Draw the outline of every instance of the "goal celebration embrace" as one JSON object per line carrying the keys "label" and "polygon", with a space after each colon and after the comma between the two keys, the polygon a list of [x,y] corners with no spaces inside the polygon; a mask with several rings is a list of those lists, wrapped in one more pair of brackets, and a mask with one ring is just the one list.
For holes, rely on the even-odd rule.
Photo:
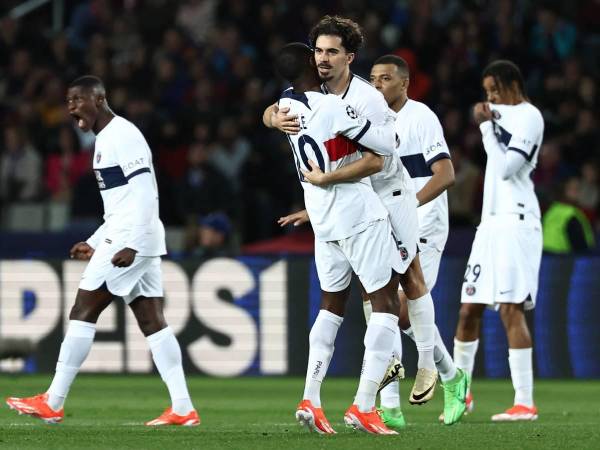
{"label": "goal celebration embrace", "polygon": [[456,2],[307,3],[227,0],[32,2],[16,0],[3,8],[0,60],[0,117],[3,134],[0,152],[0,385],[6,406],[0,412],[0,435],[10,448],[73,448],[88,440],[100,448],[201,447],[262,448],[307,447],[361,448],[374,438],[379,446],[523,448],[595,448],[600,435],[591,418],[599,404],[594,394],[600,387],[600,335],[597,328],[600,257],[600,127],[595,2],[583,2],[569,9],[558,2],[467,4]]}

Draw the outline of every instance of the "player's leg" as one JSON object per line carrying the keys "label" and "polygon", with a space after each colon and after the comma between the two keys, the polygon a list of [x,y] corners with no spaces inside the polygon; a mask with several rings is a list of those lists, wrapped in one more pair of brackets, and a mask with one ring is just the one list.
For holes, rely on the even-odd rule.
{"label": "player's leg", "polygon": [[340,246],[369,296],[373,311],[369,320],[364,340],[365,349],[360,379],[354,403],[346,412],[344,420],[346,424],[362,431],[377,434],[396,434],[393,430],[388,429],[375,409],[375,400],[381,383],[386,373],[393,354],[394,339],[398,329],[398,303],[396,293],[398,285],[398,272],[404,269],[396,241],[392,235],[390,222],[386,219],[372,223],[365,231],[340,242]]}
{"label": "player's leg", "polygon": [[408,299],[407,304],[408,313],[419,355],[418,360],[418,369],[414,385],[409,398],[410,404],[423,404],[432,398],[438,374],[435,365],[434,355],[435,339],[435,315],[432,297],[428,291],[420,265],[418,254],[413,260],[405,273],[401,275],[400,280],[402,288]]}
{"label": "player's leg", "polygon": [[396,433],[386,427],[375,409],[375,403],[380,384],[386,373],[393,353],[394,340],[398,335],[398,306],[396,294],[399,280],[395,273],[384,287],[369,293],[373,310],[367,326],[364,341],[365,349],[360,380],[354,403],[347,411],[345,415],[346,424],[366,432],[377,434],[393,434]]}
{"label": "player's leg", "polygon": [[[468,388],[468,378],[467,374],[456,366],[446,347],[436,325],[435,330],[435,338],[434,355],[436,367],[440,375],[444,392],[444,411],[440,416],[440,420],[448,425],[454,424],[460,420],[465,412],[466,408],[465,402]],[[412,330],[408,316],[407,304],[407,299],[403,291],[399,291],[398,294],[400,302],[400,327],[404,333],[414,341],[414,334]]]}
{"label": "player's leg", "polygon": [[167,325],[163,312],[163,299],[140,296],[128,303],[138,323],[140,329],[146,338],[152,354],[153,360],[162,379],[166,385],[170,395],[171,407],[160,417],[147,423],[147,425],[165,425],[170,424],[197,425],[200,421],[191,401],[183,369],[181,349],[172,329]]}
{"label": "player's leg", "polygon": [[482,315],[487,305],[475,303],[463,303],[460,309],[456,332],[454,340],[454,361],[457,367],[467,373],[469,379],[471,379],[476,355],[478,349]]}
{"label": "player's leg", "polygon": [[491,417],[494,421],[536,420],[538,415],[533,399],[532,341],[524,312],[524,304],[502,303],[500,307],[500,315],[508,337],[509,353],[509,363],[512,381],[515,391],[514,406],[505,412]]}
{"label": "player's leg", "polygon": [[296,418],[299,423],[312,431],[322,434],[331,434],[335,433],[324,414],[321,404],[320,392],[322,383],[327,372],[334,350],[334,344],[337,333],[342,322],[346,303],[349,296],[352,271],[350,264],[336,242],[324,242],[315,240],[315,261],[321,287],[321,301],[320,310],[309,334],[309,353],[303,398],[296,410]]}
{"label": "player's leg", "polygon": [[[401,409],[401,405],[399,385],[399,379],[404,377],[404,369],[402,366],[402,343],[399,328],[394,339],[393,352],[393,357],[383,381],[382,382],[383,387],[380,391],[380,407],[379,412],[385,424],[392,429],[399,430],[405,427],[406,423]],[[363,310],[367,325],[372,313],[372,306],[369,297],[361,283],[359,281],[363,306]]]}
{"label": "player's leg", "polygon": [[21,413],[32,415],[50,423],[60,422],[64,416],[63,406],[70,388],[80,368],[90,351],[95,335],[95,325],[101,312],[113,301],[113,295],[103,287],[96,290],[90,291],[79,289],[77,293],[75,303],[71,310],[69,317],[70,321],[60,349],[55,375],[47,392],[33,397],[23,398],[11,397],[7,399],[7,404]]}

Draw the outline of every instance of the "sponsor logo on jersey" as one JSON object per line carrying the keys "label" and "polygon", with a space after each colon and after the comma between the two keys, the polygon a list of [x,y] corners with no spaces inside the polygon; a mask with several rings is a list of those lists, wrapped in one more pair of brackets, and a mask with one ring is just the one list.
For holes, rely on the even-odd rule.
{"label": "sponsor logo on jersey", "polygon": [[144,158],[139,158],[122,166],[122,171],[125,172],[128,170],[134,169],[135,167],[143,165],[144,161]]}
{"label": "sponsor logo on jersey", "polygon": [[476,291],[476,290],[475,286],[471,285],[467,285],[465,289],[465,293],[470,296],[474,295]]}

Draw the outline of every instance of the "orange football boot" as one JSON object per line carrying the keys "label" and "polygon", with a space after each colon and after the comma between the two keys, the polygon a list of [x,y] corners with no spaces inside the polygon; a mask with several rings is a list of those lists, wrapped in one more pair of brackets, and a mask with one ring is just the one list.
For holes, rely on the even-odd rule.
{"label": "orange football boot", "polygon": [[31,397],[20,398],[14,397],[8,397],[6,400],[7,405],[12,409],[17,411],[20,415],[24,414],[39,418],[45,422],[51,424],[58,423],[62,421],[64,417],[64,409],[62,408],[57,411],[53,410],[48,404],[48,392]]}
{"label": "orange football boot", "polygon": [[152,420],[145,423],[146,426],[161,426],[168,425],[191,426],[196,426],[200,424],[200,418],[196,410],[192,410],[191,412],[184,416],[178,415],[172,411],[172,407],[168,407],[158,418]]}

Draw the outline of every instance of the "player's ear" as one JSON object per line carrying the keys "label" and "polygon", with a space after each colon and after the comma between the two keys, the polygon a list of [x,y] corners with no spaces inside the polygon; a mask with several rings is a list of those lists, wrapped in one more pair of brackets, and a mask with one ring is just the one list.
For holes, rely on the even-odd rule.
{"label": "player's ear", "polygon": [[350,64],[352,63],[355,57],[355,53],[347,53],[347,63]]}

